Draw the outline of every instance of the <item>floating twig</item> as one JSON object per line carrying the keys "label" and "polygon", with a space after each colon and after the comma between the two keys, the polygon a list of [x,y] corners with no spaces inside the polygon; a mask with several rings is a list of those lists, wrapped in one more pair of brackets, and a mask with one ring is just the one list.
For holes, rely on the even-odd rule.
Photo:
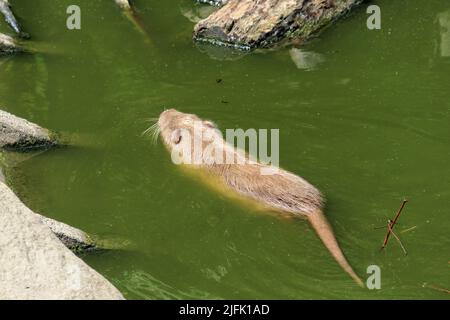
{"label": "floating twig", "polygon": [[396,239],[400,245],[406,256],[407,254],[408,256],[408,253],[405,248],[398,236],[396,235],[392,229],[391,224],[388,223],[388,228],[390,232]]}
{"label": "floating twig", "polygon": [[417,226],[412,226],[414,227],[411,227],[407,229],[401,231],[400,233],[406,233],[413,230],[417,228]]}
{"label": "floating twig", "polygon": [[396,214],[396,215],[392,221],[390,220],[389,219],[388,226],[388,230],[383,242],[383,244],[381,248],[381,250],[385,248],[387,245],[391,234],[400,216],[400,215],[404,208],[408,200],[404,199],[402,203]]}

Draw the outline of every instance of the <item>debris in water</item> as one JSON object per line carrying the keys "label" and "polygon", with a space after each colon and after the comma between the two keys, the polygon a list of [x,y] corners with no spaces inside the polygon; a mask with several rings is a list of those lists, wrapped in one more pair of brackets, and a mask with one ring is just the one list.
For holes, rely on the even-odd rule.
{"label": "debris in water", "polygon": [[405,206],[408,201],[408,200],[404,199],[402,203],[397,212],[393,220],[388,220],[387,228],[388,230],[384,239],[383,244],[381,248],[382,251],[387,245],[391,234],[396,238],[405,254],[406,255],[407,255],[407,251],[398,237],[394,232],[393,230],[398,221],[399,217]]}
{"label": "debris in water", "polygon": [[414,227],[411,227],[407,229],[401,231],[400,233],[403,233],[401,234],[409,232],[417,228],[417,226],[412,226]]}
{"label": "debris in water", "polygon": [[434,284],[430,284],[424,283],[423,286],[425,288],[433,289],[433,290],[445,293],[450,294],[450,290],[448,290],[448,289],[433,285]]}

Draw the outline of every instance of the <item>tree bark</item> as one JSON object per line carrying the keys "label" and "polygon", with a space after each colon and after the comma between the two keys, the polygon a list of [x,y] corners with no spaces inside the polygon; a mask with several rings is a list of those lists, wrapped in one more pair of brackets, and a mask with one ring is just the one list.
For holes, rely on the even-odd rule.
{"label": "tree bark", "polygon": [[273,46],[284,39],[305,41],[320,30],[338,18],[342,16],[364,0],[229,0],[222,8],[197,24],[194,30],[194,40],[243,49],[265,48]]}

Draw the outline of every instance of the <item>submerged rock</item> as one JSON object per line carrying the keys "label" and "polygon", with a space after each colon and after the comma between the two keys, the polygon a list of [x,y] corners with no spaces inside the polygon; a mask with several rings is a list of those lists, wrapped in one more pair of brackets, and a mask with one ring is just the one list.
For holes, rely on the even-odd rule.
{"label": "submerged rock", "polygon": [[316,66],[325,61],[325,59],[323,55],[322,54],[304,50],[296,48],[293,48],[288,51],[292,60],[298,69],[308,70],[312,70],[316,68]]}
{"label": "submerged rock", "polygon": [[[102,276],[91,268],[68,249],[63,244],[43,221],[43,217],[36,214],[26,207],[5,184],[0,183],[0,299],[123,299],[122,294]],[[60,231],[61,225],[52,228]]]}
{"label": "submerged rock", "polygon": [[0,148],[11,150],[25,151],[33,149],[43,149],[48,148],[57,144],[55,136],[47,130],[42,128],[35,124],[4,111],[0,110]]}

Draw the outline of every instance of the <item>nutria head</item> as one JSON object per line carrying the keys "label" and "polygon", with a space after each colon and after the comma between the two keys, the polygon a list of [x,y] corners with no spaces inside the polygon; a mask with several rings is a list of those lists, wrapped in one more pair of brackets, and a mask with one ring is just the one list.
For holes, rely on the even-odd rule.
{"label": "nutria head", "polygon": [[199,164],[203,164],[203,151],[213,144],[223,143],[222,135],[214,123],[208,120],[203,120],[193,114],[183,113],[173,109],[169,109],[162,112],[158,120],[158,124],[159,132],[164,143],[172,154],[177,153],[181,154],[184,158],[184,163]]}

